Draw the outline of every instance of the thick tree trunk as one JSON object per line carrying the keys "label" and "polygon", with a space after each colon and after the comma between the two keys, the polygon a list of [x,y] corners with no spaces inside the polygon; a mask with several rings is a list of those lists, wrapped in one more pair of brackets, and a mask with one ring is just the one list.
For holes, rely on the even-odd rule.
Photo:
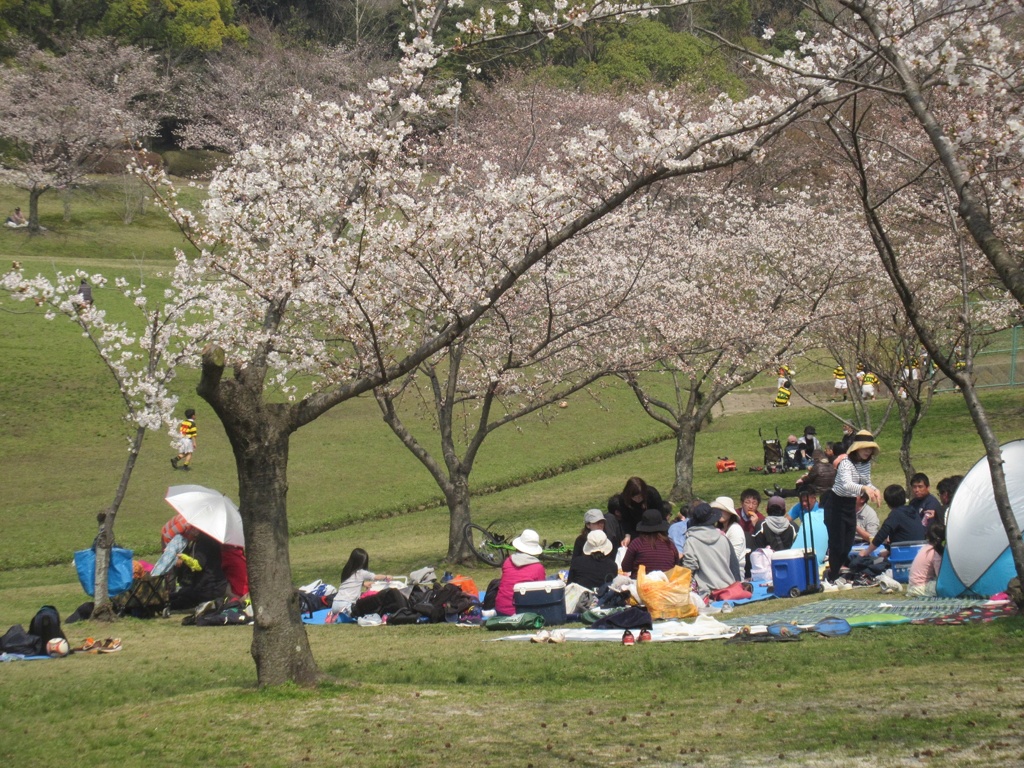
{"label": "thick tree trunk", "polygon": [[109,567],[114,539],[114,527],[117,513],[126,493],[145,435],[145,427],[137,427],[115,496],[110,506],[98,516],[99,532],[96,542],[96,557],[93,619],[109,621],[116,619],[109,593]]}
{"label": "thick tree trunk", "polygon": [[251,652],[256,665],[258,684],[262,687],[292,682],[304,686],[313,686],[322,678],[309,646],[291,573],[286,502],[287,492],[287,465],[293,412],[285,405],[263,403],[262,397],[262,376],[249,370],[237,371],[232,379],[224,379],[224,351],[212,345],[203,351],[202,375],[196,392],[212,406],[223,424],[234,454],[239,485],[239,509],[243,521],[250,592],[254,614],[254,625]]}
{"label": "thick tree trunk", "polygon": [[259,686],[265,686],[292,682],[302,685],[314,685],[320,680],[320,672],[313,658],[301,617],[298,595],[293,585],[290,563],[286,504],[287,484],[288,435],[264,429],[260,440],[245,440],[246,450],[235,449],[239,486],[240,507],[244,528],[250,592],[255,618],[251,651],[256,665]]}
{"label": "thick tree trunk", "polygon": [[465,527],[471,522],[471,499],[468,482],[468,477],[452,477],[452,486],[445,491],[446,501],[450,512],[449,533],[449,545],[446,561],[453,564],[462,563],[474,563],[475,557],[472,548],[466,540],[464,534]]}
{"label": "thick tree trunk", "polygon": [[676,444],[674,464],[675,470],[675,480],[668,499],[675,504],[693,499],[693,480],[694,472],[693,465],[695,453],[695,443],[697,431],[697,423],[691,419],[680,419],[679,426],[675,431]]}
{"label": "thick tree trunk", "polygon": [[38,232],[41,228],[39,222],[39,197],[46,191],[46,187],[33,186],[30,191],[29,204],[28,228],[30,232]]}

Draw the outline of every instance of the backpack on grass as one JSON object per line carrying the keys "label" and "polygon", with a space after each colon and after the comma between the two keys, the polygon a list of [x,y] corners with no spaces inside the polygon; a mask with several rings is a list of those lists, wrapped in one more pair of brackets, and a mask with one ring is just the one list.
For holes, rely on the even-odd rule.
{"label": "backpack on grass", "polygon": [[51,639],[57,638],[67,639],[61,628],[59,613],[55,607],[47,605],[42,607],[31,620],[28,632],[40,638],[43,649]]}

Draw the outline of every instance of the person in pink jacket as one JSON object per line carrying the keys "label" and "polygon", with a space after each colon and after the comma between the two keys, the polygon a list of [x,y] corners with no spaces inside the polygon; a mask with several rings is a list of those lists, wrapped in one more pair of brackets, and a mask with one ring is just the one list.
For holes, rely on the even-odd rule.
{"label": "person in pink jacket", "polygon": [[513,615],[515,611],[513,597],[514,587],[519,583],[533,581],[543,581],[546,577],[544,567],[538,559],[543,550],[537,532],[531,529],[526,529],[510,543],[517,551],[506,559],[502,565],[502,573],[495,601],[495,610],[500,615]]}

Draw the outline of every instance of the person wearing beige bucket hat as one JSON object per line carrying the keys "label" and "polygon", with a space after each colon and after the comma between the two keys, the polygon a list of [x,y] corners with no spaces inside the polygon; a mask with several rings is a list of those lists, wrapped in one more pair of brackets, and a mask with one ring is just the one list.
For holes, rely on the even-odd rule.
{"label": "person wearing beige bucket hat", "polygon": [[618,575],[618,569],[613,554],[613,544],[602,530],[591,530],[588,534],[581,553],[572,558],[566,583],[576,583],[588,589],[595,589],[609,582]]}
{"label": "person wearing beige bucket hat", "polygon": [[856,533],[856,498],[865,492],[870,500],[877,504],[881,498],[881,492],[871,483],[871,462],[879,453],[880,449],[871,432],[866,429],[856,432],[847,450],[846,457],[839,462],[832,488],[822,499],[825,523],[828,534],[829,557],[826,578],[831,583],[840,576],[842,567],[846,564]]}

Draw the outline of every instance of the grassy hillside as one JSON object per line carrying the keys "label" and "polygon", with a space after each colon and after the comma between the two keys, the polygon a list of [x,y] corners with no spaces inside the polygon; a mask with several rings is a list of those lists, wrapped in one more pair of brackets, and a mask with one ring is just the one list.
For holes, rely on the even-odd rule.
{"label": "grassy hillside", "polygon": [[[760,766],[775,762],[811,766],[1018,766],[1024,759],[1024,689],[1018,663],[1024,644],[1024,619],[960,627],[901,626],[857,631],[846,639],[805,638],[799,644],[730,646],[719,642],[645,645],[493,643],[494,634],[447,625],[366,629],[352,626],[310,627],[311,645],[330,682],[316,690],[255,690],[249,628],[186,628],[176,619],[66,625],[70,640],[118,635],[125,645],[120,654],[1,665],[0,707],[4,712],[0,754],[9,764],[65,765],[71,753],[79,766],[191,763],[215,766],[320,764],[355,766]],[[0,628],[28,621],[41,604],[54,604],[65,618],[84,598],[70,565],[71,553],[92,542],[96,512],[109,502],[125,458],[126,434],[107,374],[72,326],[6,302],[1,316],[0,445],[6,479],[0,526]],[[428,475],[387,431],[372,400],[360,399],[337,408],[296,435],[291,446],[289,509],[294,581],[335,581],[351,548],[362,545],[378,573],[404,573],[427,564],[443,568],[448,516]],[[534,527],[546,538],[571,538],[580,528],[583,509],[601,505],[635,473],[666,491],[671,486],[673,445],[622,386],[609,385],[574,397],[569,406],[495,434],[483,450],[475,476],[474,517]],[[786,436],[813,422],[822,438],[839,437],[838,424],[814,407],[767,409],[769,382],[731,397],[697,441],[696,489],[707,498],[794,478],[748,473],[747,467],[763,463],[759,428]],[[201,443],[191,475],[171,471],[169,436],[150,434],[118,522],[118,542],[152,558],[170,508],[161,500],[169,483],[198,482],[234,494],[237,488],[229,446],[212,411],[194,395],[196,371],[183,370],[177,382],[182,407],[197,408]],[[934,480],[970,468],[981,449],[959,398],[938,396],[915,441],[915,458]],[[29,242],[0,230],[0,255],[49,268],[137,272],[109,220],[83,253],[65,253],[56,235]],[[1016,391],[990,391],[984,399],[1005,440],[1024,433],[1024,404]],[[153,291],[160,291],[175,233],[158,227],[143,238],[157,257],[141,266]],[[878,485],[901,481],[893,424],[880,436],[883,452],[874,474]],[[97,290],[96,301],[116,315],[129,312],[111,291]],[[713,461],[722,454],[736,459],[741,471],[719,475]],[[496,570],[470,566],[458,569],[484,586]],[[878,599],[876,590],[855,590],[842,597]],[[66,240],[89,238],[73,220]],[[736,610],[739,616],[764,610],[760,604]]]}

